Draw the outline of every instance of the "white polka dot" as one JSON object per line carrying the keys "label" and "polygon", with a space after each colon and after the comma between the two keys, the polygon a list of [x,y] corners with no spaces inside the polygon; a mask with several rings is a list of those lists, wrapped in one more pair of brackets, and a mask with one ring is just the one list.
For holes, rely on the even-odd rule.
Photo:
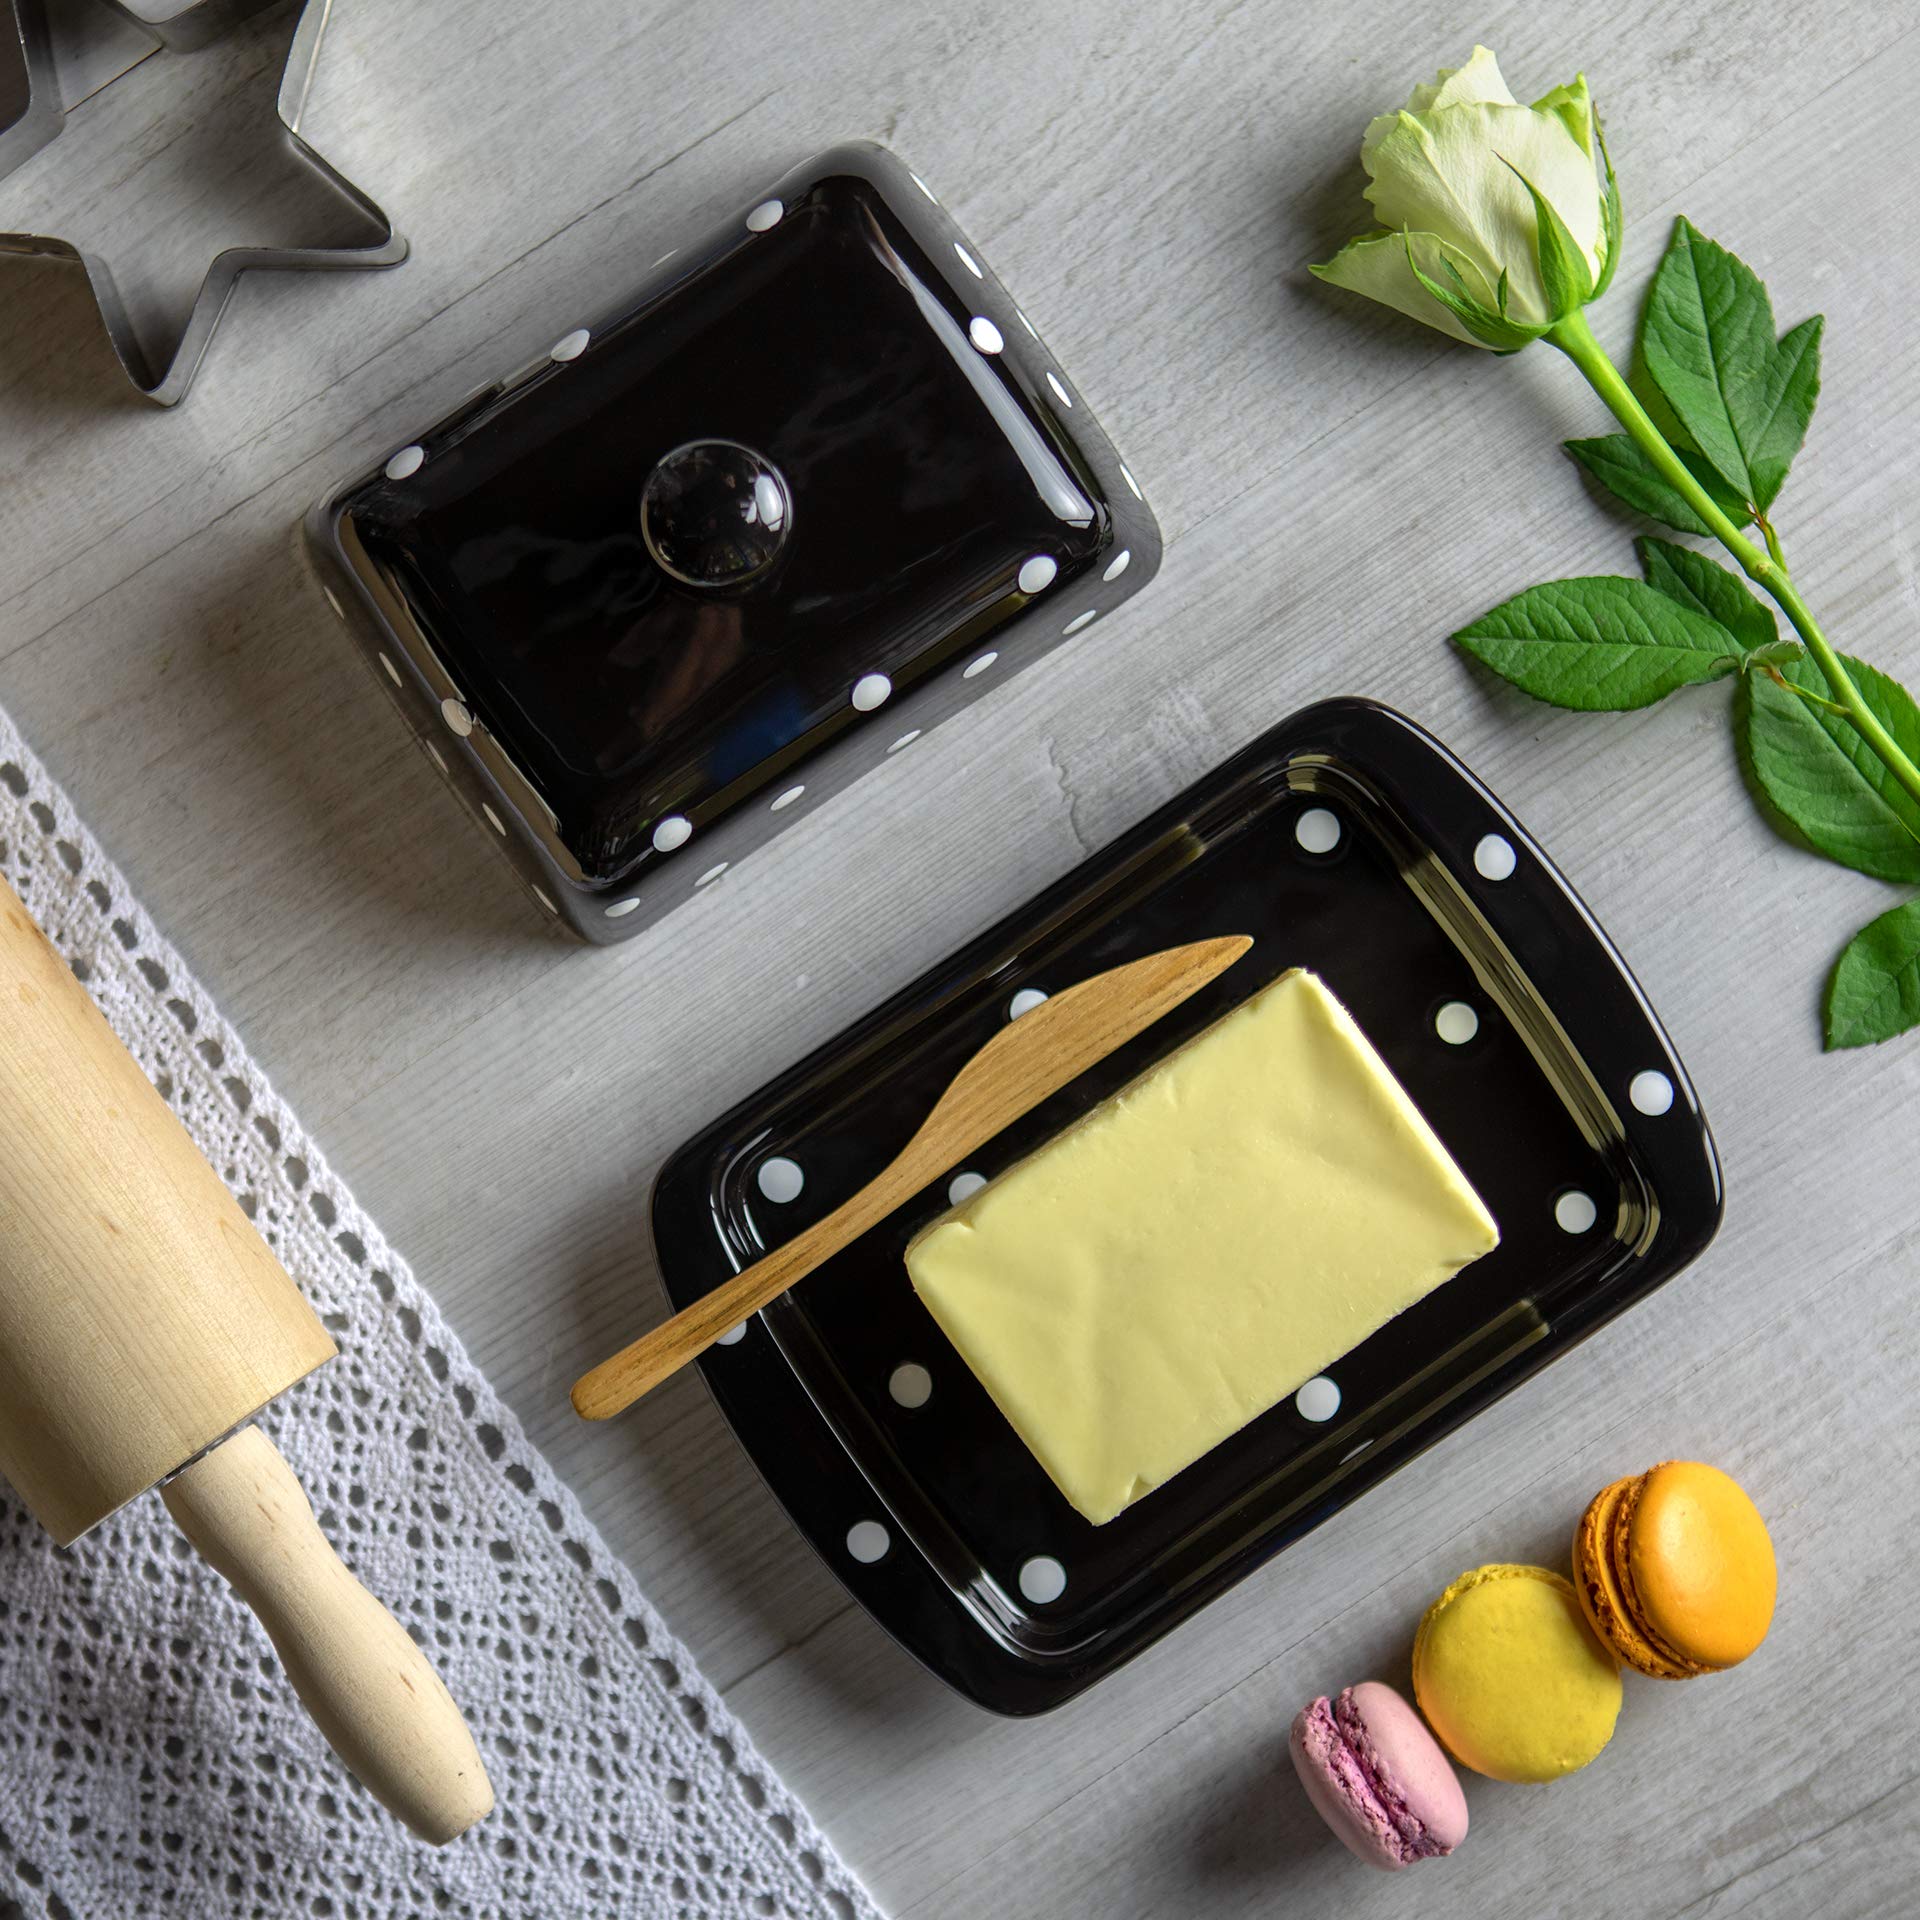
{"label": "white polka dot", "polygon": [[1342,836],[1342,827],[1339,818],[1327,808],[1314,807],[1305,811],[1297,818],[1294,829],[1296,841],[1303,851],[1317,855],[1329,853],[1337,847]]}
{"label": "white polka dot", "polygon": [[889,745],[887,752],[890,754],[898,752],[919,738],[922,730],[914,729],[902,735]]}
{"label": "white polka dot", "polygon": [[1057,575],[1057,564],[1051,556],[1035,555],[1023,562],[1018,572],[1017,583],[1021,592],[1030,595],[1038,594],[1051,584]]}
{"label": "white polka dot", "polygon": [[805,784],[797,784],[778,795],[771,803],[770,811],[781,811],[798,801],[805,792]]}
{"label": "white polka dot", "polygon": [[1131,559],[1130,549],[1122,549],[1103,572],[1103,579],[1108,582],[1114,581],[1127,570]]}
{"label": "white polka dot", "polygon": [[980,352],[991,355],[1000,353],[1004,346],[1004,339],[996,324],[984,316],[976,316],[970,321],[968,331],[970,340]]}
{"label": "white polka dot", "polygon": [[481,809],[489,824],[501,835],[505,835],[506,831],[505,824],[495,810],[489,804],[483,803]]}
{"label": "white polka dot", "polygon": [[559,910],[556,904],[546,893],[543,889],[535,885],[532,890],[542,906],[551,914],[558,915]]}
{"label": "white polka dot", "polygon": [[1070,409],[1074,404],[1070,393],[1055,372],[1049,370],[1046,375],[1047,382],[1058,399]]}
{"label": "white polka dot", "polygon": [[640,903],[637,897],[630,897],[608,904],[603,910],[604,916],[610,918],[623,918],[635,911]]}
{"label": "white polka dot", "polygon": [[960,241],[954,241],[954,249],[961,262],[975,277],[984,278],[983,270],[965,246]]}
{"label": "white polka dot", "polygon": [[1012,997],[1008,1005],[1008,1019],[1017,1019],[1044,1003],[1049,998],[1045,991],[1029,987],[1017,991]]}
{"label": "white polka dot", "polygon": [[330,588],[323,587],[323,593],[330,607],[336,616],[344,621],[347,617],[340,601]]}
{"label": "white polka dot", "polygon": [[737,1344],[744,1338],[747,1328],[747,1322],[741,1322],[715,1338],[714,1344],[718,1346],[732,1346]]}
{"label": "white polka dot", "polygon": [[985,1176],[974,1171],[964,1171],[955,1175],[950,1182],[947,1191],[950,1205],[958,1206],[981,1190],[988,1184]]}
{"label": "white polka dot", "polygon": [[864,1520],[855,1524],[846,1535],[847,1550],[853,1559],[862,1564],[873,1564],[885,1556],[890,1546],[890,1534],[881,1523],[871,1520]]}
{"label": "white polka dot", "polygon": [[402,677],[394,663],[383,650],[379,655],[380,663],[390,678],[396,686],[403,686]]}
{"label": "white polka dot", "polygon": [[672,852],[687,843],[693,833],[692,824],[683,816],[675,814],[668,816],[657,823],[652,832],[651,841],[654,848],[661,853]]}
{"label": "white polka dot", "polygon": [[1062,630],[1063,635],[1069,636],[1083,629],[1094,621],[1098,614],[1098,609],[1087,609],[1069,621]]}
{"label": "white polka dot", "polygon": [[937,198],[925,181],[916,173],[910,172],[910,177],[914,183],[930,201],[937,203]]}
{"label": "white polka dot", "polygon": [[473,722],[470,714],[457,698],[450,697],[442,700],[441,709],[444,722],[455,735],[464,738],[470,736],[473,730]]}
{"label": "white polka dot", "polygon": [[722,860],[699,875],[695,882],[696,887],[704,887],[716,880],[728,870],[730,862]]}
{"label": "white polka dot", "polygon": [[556,363],[570,362],[580,357],[590,343],[591,334],[586,328],[577,328],[566,334],[549,349],[549,358]]}
{"label": "white polka dot", "polygon": [[890,1396],[898,1405],[910,1410],[917,1409],[927,1404],[932,1394],[932,1380],[928,1370],[916,1363],[903,1363],[895,1369],[889,1379],[888,1388]]}
{"label": "white polka dot", "polygon": [[782,202],[776,198],[771,198],[757,205],[746,218],[746,225],[749,231],[760,233],[768,231],[778,224],[782,218],[785,210]]}
{"label": "white polka dot", "polygon": [[856,710],[863,712],[873,712],[886,702],[893,690],[890,678],[885,674],[874,672],[861,676],[853,687],[851,701]]}
{"label": "white polka dot", "polygon": [[1571,1235],[1581,1235],[1590,1231],[1597,1221],[1598,1211],[1594,1201],[1584,1192],[1570,1190],[1560,1195],[1555,1204],[1555,1219],[1561,1229]]}
{"label": "white polka dot", "polygon": [[430,740],[422,742],[428,755],[436,767],[443,775],[449,772],[447,763],[437,747]]}
{"label": "white polka dot", "polygon": [[1144,499],[1137,482],[1128,467],[1122,462],[1120,469],[1124,480],[1137,499]]}
{"label": "white polka dot", "polygon": [[1675,1096],[1673,1084],[1663,1072],[1649,1069],[1636,1073],[1630,1084],[1629,1098],[1636,1110],[1650,1117],[1658,1117],[1667,1113],[1673,1105]]}
{"label": "white polka dot", "polygon": [[1480,839],[1474,848],[1473,861],[1477,872],[1488,881],[1501,882],[1512,876],[1517,864],[1517,856],[1510,842],[1499,834],[1488,834]]}
{"label": "white polka dot", "polygon": [[963,671],[963,678],[970,679],[986,671],[994,664],[998,657],[997,651],[989,651],[972,660]]}
{"label": "white polka dot", "polygon": [[1042,1605],[1058,1600],[1066,1590],[1066,1572],[1060,1562],[1048,1556],[1037,1556],[1026,1561],[1019,1570],[1018,1583],[1023,1597],[1033,1604]]}
{"label": "white polka dot", "polygon": [[1296,1409],[1302,1418],[1317,1424],[1331,1420],[1339,1411],[1342,1396],[1338,1386],[1329,1376],[1319,1375],[1305,1382],[1295,1395]]}
{"label": "white polka dot", "polygon": [[760,1165],[756,1177],[759,1188],[764,1197],[777,1204],[788,1204],[798,1197],[804,1186],[804,1173],[796,1162],[784,1156],[769,1157]]}
{"label": "white polka dot", "polygon": [[1460,1001],[1449,1001],[1439,1007],[1434,1017],[1435,1030],[1442,1041],[1452,1046],[1464,1046],[1476,1036],[1479,1025],[1478,1013],[1471,1005]]}
{"label": "white polka dot", "polygon": [[407,479],[419,471],[423,465],[426,457],[423,449],[418,444],[405,447],[392,455],[386,464],[385,473],[390,480],[397,481]]}

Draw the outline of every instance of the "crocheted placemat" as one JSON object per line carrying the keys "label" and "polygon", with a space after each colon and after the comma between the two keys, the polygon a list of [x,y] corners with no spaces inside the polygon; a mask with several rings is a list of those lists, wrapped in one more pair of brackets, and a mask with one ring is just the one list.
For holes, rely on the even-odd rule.
{"label": "crocheted placemat", "polygon": [[575,1915],[877,1920],[877,1910],[749,1740],[463,1351],[425,1293],[326,1163],[1,712],[0,867],[324,1318],[342,1353],[261,1418],[306,1485],[323,1526],[348,1562],[429,1650],[472,1724],[499,1796],[492,1816],[449,1848],[417,1844],[341,1770],[284,1682],[263,1631],[180,1539],[157,1498],[140,1499],[67,1551],[58,1550],[0,1481],[0,1915],[16,1900],[32,1920],[191,1920]]}

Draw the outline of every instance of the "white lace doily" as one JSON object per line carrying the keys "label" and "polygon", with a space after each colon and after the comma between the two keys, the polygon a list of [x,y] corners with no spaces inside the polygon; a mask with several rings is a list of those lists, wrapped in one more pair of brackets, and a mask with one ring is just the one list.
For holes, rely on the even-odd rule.
{"label": "white lace doily", "polygon": [[462,1351],[426,1295],[327,1166],[0,712],[0,866],[318,1309],[342,1353],[263,1416],[341,1553],[430,1651],[472,1724],[500,1802],[488,1820],[446,1849],[417,1844],[340,1769],[282,1680],[264,1633],[177,1535],[157,1498],[139,1500],[68,1551],[59,1551],[0,1482],[0,1915],[16,1900],[32,1920],[369,1920],[446,1914],[488,1920],[709,1916],[716,1920],[877,1920],[877,1913]]}

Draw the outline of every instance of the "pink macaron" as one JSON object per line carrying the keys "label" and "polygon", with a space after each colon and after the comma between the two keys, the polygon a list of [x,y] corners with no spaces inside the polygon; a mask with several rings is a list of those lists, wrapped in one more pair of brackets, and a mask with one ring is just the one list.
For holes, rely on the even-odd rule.
{"label": "pink macaron", "polygon": [[1290,1746],[1293,1762],[1310,1800],[1334,1833],[1360,1860],[1389,1871],[1451,1853],[1466,1836],[1469,1818],[1465,1796],[1449,1760],[1412,1707],[1393,1688],[1371,1681],[1344,1690],[1335,1701],[1323,1696],[1301,1711],[1293,1723]]}

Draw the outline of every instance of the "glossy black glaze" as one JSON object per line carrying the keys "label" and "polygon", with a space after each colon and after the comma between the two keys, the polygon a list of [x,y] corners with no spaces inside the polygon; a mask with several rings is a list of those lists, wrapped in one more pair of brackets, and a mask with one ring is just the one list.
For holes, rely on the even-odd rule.
{"label": "glossy black glaze", "polygon": [[[350,483],[308,522],[315,563],[414,722],[459,766],[453,776],[506,823],[522,874],[590,938],[616,938],[645,924],[722,858],[730,864],[797,815],[772,816],[770,799],[800,783],[808,804],[1050,646],[1082,612],[1108,610],[1152,576],[1160,547],[1151,518],[1098,427],[978,256],[900,163],[876,147],[841,148],[787,177],[705,246],[685,251],[625,312],[593,327],[585,349],[492,390],[412,443],[421,457]],[[1023,591],[1020,570],[1037,562],[1052,570],[1044,586]],[[875,711],[854,704],[855,687],[890,689]],[[991,651],[995,661],[968,681],[963,669]]]}
{"label": "glossy black glaze", "polygon": [[[911,1292],[901,1259],[909,1237],[946,1206],[950,1172],[701,1363],[723,1411],[795,1522],[874,1616],[939,1676],[997,1711],[1039,1712],[1077,1693],[1672,1274],[1704,1248],[1719,1223],[1722,1193],[1712,1143],[1679,1061],[1623,962],[1544,853],[1474,777],[1412,722],[1370,703],[1339,700],[1296,715],[675,1153],[654,1189],[654,1229],[666,1290],[680,1307],[847,1197],[890,1160],[960,1066],[1001,1027],[1019,989],[1056,989],[1137,956],[1211,934],[1252,933],[1255,949],[1205,991],[992,1142],[967,1168],[990,1177],[1289,966],[1313,966],[1345,1002],[1495,1213],[1503,1244],[1334,1365],[1340,1413],[1315,1426],[1288,1400],[1106,1526],[1095,1529],[1068,1507]],[[1022,1598],[1018,1570],[1035,1554],[1062,1562],[1067,1590],[1047,1604]],[[787,1205],[763,1197],[757,1171],[776,1154],[803,1168],[804,1189]],[[887,1381],[902,1361],[928,1369],[933,1397],[917,1410],[894,1404]],[[1675,1100],[1662,1116],[1635,1111],[1627,1089],[1644,1069],[1668,1075]],[[849,1556],[847,1529],[864,1518],[884,1523],[893,1545],[871,1566]],[[1310,854],[1295,836],[1302,813],[1318,807],[1340,821],[1339,845]],[[1453,999],[1473,1007],[1480,1027],[1464,1046],[1439,1038],[1435,1011]],[[1517,858],[1511,877],[1493,882],[1475,869],[1476,844],[1503,835]],[[1597,1224],[1572,1234],[1556,1220],[1556,1202],[1576,1191],[1597,1203]]]}

